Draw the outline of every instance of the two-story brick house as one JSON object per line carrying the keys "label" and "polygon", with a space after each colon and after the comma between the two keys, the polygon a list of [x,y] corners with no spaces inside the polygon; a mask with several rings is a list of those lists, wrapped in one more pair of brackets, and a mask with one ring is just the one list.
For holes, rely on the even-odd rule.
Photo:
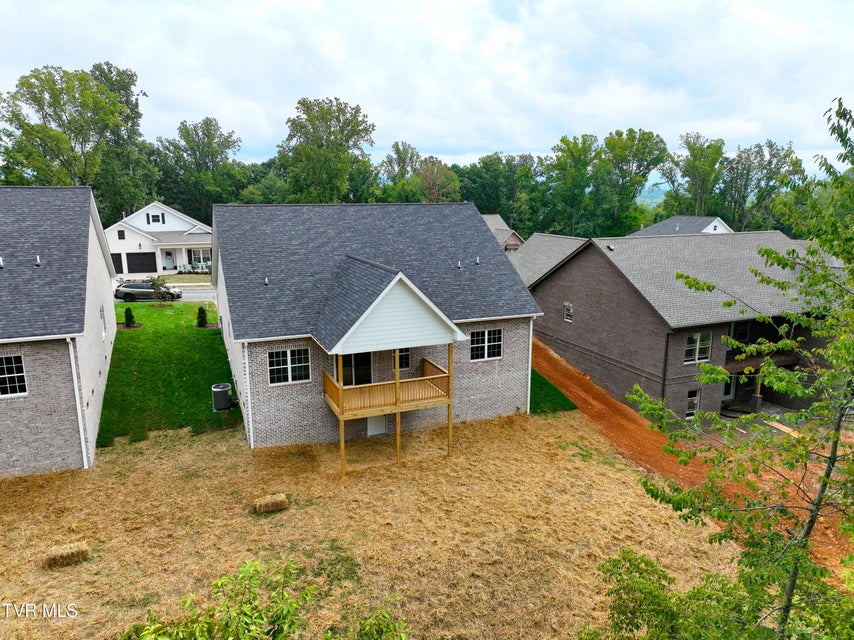
{"label": "two-story brick house", "polygon": [[[781,275],[781,271],[767,268],[757,249],[768,246],[781,251],[802,246],[777,231],[742,233],[646,236],[541,242],[532,236],[524,247],[537,261],[525,264],[526,282],[545,315],[535,323],[534,335],[620,400],[637,384],[652,396],[665,398],[677,414],[691,416],[695,410],[718,411],[722,405],[753,394],[753,379],[741,384],[737,379],[753,362],[737,360],[721,339],[727,334],[748,343],[773,335],[771,327],[756,320],[760,315],[775,317],[793,304],[775,289],[759,284],[749,268],[754,267]],[[727,385],[703,386],[696,381],[700,361],[723,366],[733,375]],[[676,273],[683,273],[717,285],[714,291],[695,291],[676,278]],[[761,390],[767,399],[783,403],[787,400]],[[779,364],[794,364],[791,355],[778,357]],[[737,300],[735,306],[723,306],[724,300]]]}

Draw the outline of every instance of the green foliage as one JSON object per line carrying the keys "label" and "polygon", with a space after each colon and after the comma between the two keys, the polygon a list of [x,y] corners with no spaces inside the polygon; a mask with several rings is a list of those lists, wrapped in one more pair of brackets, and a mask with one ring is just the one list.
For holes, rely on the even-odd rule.
{"label": "green foliage", "polygon": [[237,200],[238,195],[245,187],[249,172],[247,166],[229,159],[240,149],[241,139],[232,131],[224,132],[216,118],[207,117],[196,123],[181,122],[178,126],[178,137],[173,139],[158,138],[157,159],[161,174],[157,187],[167,201],[184,213],[206,223],[211,222],[213,204]]}
{"label": "green foliage", "polygon": [[206,328],[208,324],[207,309],[203,306],[199,306],[197,314],[196,326],[200,328]]}
{"label": "green foliage", "polygon": [[206,328],[208,323],[207,320],[207,312],[204,306],[199,306],[197,314],[196,325],[199,328]]}
{"label": "green foliage", "polygon": [[[304,638],[309,619],[324,596],[319,593],[316,584],[308,575],[305,569],[291,559],[266,564],[250,561],[240,566],[235,576],[224,576],[212,583],[210,603],[204,603],[193,594],[181,598],[180,602],[185,612],[181,620],[165,622],[150,612],[148,623],[134,625],[117,640],[213,640],[238,639],[247,640]],[[387,604],[366,615],[360,606],[349,610],[341,624],[324,632],[323,640],[405,640],[408,629],[404,622],[392,614]]]}
{"label": "green foliage", "polygon": [[126,307],[124,311],[124,318],[125,318],[124,322],[125,326],[129,329],[134,327],[136,323],[132,309],[130,307]]}
{"label": "green foliage", "polygon": [[[763,425],[777,416],[749,415],[727,421],[715,413],[698,412],[688,423],[658,399],[650,397],[637,386],[629,397],[656,428],[668,434],[668,447],[684,464],[698,457],[708,466],[706,481],[692,489],[646,479],[642,485],[652,497],[673,507],[684,519],[702,523],[713,518],[721,527],[710,536],[710,541],[735,540],[742,549],[735,581],[712,576],[684,597],[664,594],[654,569],[623,556],[621,570],[632,578],[627,582],[612,571],[607,574],[614,584],[611,627],[605,637],[628,637],[643,628],[647,634],[637,637],[854,638],[854,599],[827,586],[827,571],[814,564],[809,554],[818,521],[829,517],[851,530],[854,504],[851,423],[845,419],[854,402],[854,188],[839,172],[830,172],[827,183],[805,178],[787,182],[793,197],[781,200],[784,205],[797,204],[782,212],[797,231],[812,240],[801,250],[782,253],[766,248],[760,251],[767,265],[783,272],[753,270],[759,284],[769,286],[769,297],[781,292],[799,305],[799,312],[781,312],[780,318],[758,317],[775,329],[774,336],[747,345],[728,337],[727,342],[743,358],[755,358],[761,363],[745,371],[766,388],[806,401],[808,406],[783,418],[797,429],[798,437],[780,436]],[[854,148],[848,136],[854,121],[839,101],[829,116],[831,130],[845,149],[839,158],[854,159]],[[720,367],[704,365],[698,378],[704,384],[721,384],[729,374]],[[712,285],[680,273],[684,284],[697,291],[713,290]],[[775,355],[797,354],[799,365],[778,367]]]}
{"label": "green foliage", "polygon": [[576,405],[559,390],[540,374],[531,368],[531,401],[530,412],[535,415],[555,412],[560,411],[567,411],[577,409]]}
{"label": "green foliage", "polygon": [[296,105],[297,115],[287,119],[289,134],[280,147],[280,161],[286,169],[291,201],[303,203],[336,203],[345,201],[350,187],[349,178],[358,160],[367,158],[363,145],[373,146],[372,134],[375,128],[358,105],[354,107],[336,98],[315,99],[301,98]]}
{"label": "green foliage", "polygon": [[119,126],[128,111],[119,96],[99,82],[87,71],[69,71],[56,66],[44,66],[19,79],[15,89],[0,99],[0,119],[7,125],[0,130],[0,149],[3,155],[3,171],[7,184],[61,185],[92,185],[98,172],[102,156],[107,146],[109,132]]}
{"label": "green foliage", "polygon": [[119,331],[115,341],[97,441],[97,446],[110,446],[116,436],[129,435],[132,440],[145,440],[149,429],[171,429],[189,427],[194,433],[237,425],[242,420],[238,407],[225,412],[213,412],[211,405],[211,388],[213,384],[231,382],[231,375],[220,330],[198,331],[195,326],[197,308],[193,303],[177,303],[168,306],[136,303],[135,314],[144,327],[133,331]]}

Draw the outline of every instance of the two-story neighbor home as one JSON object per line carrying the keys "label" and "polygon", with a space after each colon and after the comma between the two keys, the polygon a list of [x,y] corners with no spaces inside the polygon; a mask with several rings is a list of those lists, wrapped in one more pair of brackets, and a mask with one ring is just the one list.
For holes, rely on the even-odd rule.
{"label": "two-story neighbor home", "polygon": [[121,220],[105,230],[115,271],[119,274],[138,274],[153,275],[183,271],[209,270],[211,259],[211,227],[159,202],[154,202]]}
{"label": "two-story neighbor home", "polygon": [[91,466],[116,329],[111,280],[115,276],[93,196],[89,187],[0,187],[0,372],[0,475],[15,475],[85,467]]}
{"label": "two-story neighbor home", "polygon": [[[761,315],[776,317],[785,309],[793,309],[792,303],[774,288],[759,284],[748,268],[755,267],[780,276],[780,270],[767,268],[757,252],[760,246],[783,250],[802,246],[777,231],[744,233],[647,236],[591,239],[578,244],[577,239],[541,245],[540,254],[551,249],[555,252],[546,260],[540,255],[541,265],[551,265],[530,276],[529,287],[545,315],[535,323],[535,335],[570,363],[580,369],[620,400],[637,384],[652,396],[665,398],[676,413],[689,417],[697,410],[714,411],[746,394],[748,403],[754,391],[754,382],[739,383],[739,375],[758,362],[738,359],[721,339],[725,334],[747,344],[773,335],[773,329],[756,319]],[[723,366],[733,375],[727,385],[701,386],[696,379],[701,361]],[[715,291],[694,291],[675,277],[677,271],[717,285]],[[787,400],[761,390],[768,400],[785,404]],[[796,364],[792,357],[780,355],[778,365]],[[725,307],[723,301],[737,299],[735,306]]]}
{"label": "two-story neighbor home", "polygon": [[339,441],[343,455],[344,440],[434,425],[486,418],[528,411],[529,403],[532,320],[541,313],[473,204],[297,205],[214,205],[214,284],[217,291],[221,325],[250,446]]}

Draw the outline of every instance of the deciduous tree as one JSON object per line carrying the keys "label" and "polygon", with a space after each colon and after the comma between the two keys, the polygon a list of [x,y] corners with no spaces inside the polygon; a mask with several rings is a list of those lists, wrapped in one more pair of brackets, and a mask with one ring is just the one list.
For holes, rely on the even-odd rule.
{"label": "deciduous tree", "polygon": [[[685,462],[698,456],[708,464],[708,480],[693,489],[646,479],[644,486],[651,496],[672,506],[684,518],[702,523],[711,518],[720,524],[710,540],[735,539],[743,549],[734,581],[711,575],[685,598],[669,590],[666,577],[655,566],[627,555],[603,567],[612,583],[611,625],[603,637],[624,638],[854,638],[854,598],[827,583],[828,571],[814,564],[810,553],[820,521],[825,520],[854,534],[854,445],[851,416],[854,400],[854,187],[830,161],[822,161],[827,180],[802,177],[788,180],[793,196],[782,202],[800,204],[789,211],[791,223],[808,241],[802,249],[783,252],[761,249],[767,268],[754,271],[759,286],[767,285],[770,297],[781,293],[793,300],[796,311],[781,311],[782,321],[760,316],[760,320],[775,325],[777,338],[748,345],[727,337],[727,345],[759,363],[744,370],[766,387],[801,400],[805,408],[787,414],[783,420],[795,429],[798,437],[780,436],[764,425],[779,418],[756,413],[727,421],[715,413],[698,412],[686,423],[663,403],[637,389],[630,397],[655,426],[669,435],[669,450]],[[843,148],[837,159],[849,167],[854,160],[854,116],[839,100],[827,114],[830,131]],[[706,384],[723,384],[730,374],[722,368],[703,364],[699,379]],[[712,289],[715,285],[681,275],[686,284],[699,291]],[[797,355],[799,365],[778,366],[774,355]]]}
{"label": "deciduous tree", "polygon": [[279,147],[281,161],[286,168],[291,198],[294,202],[319,203],[345,202],[349,189],[348,179],[358,160],[368,158],[363,145],[373,146],[372,132],[376,129],[358,105],[352,106],[336,98],[319,99],[301,98],[297,104],[297,115],[287,119],[289,134]]}

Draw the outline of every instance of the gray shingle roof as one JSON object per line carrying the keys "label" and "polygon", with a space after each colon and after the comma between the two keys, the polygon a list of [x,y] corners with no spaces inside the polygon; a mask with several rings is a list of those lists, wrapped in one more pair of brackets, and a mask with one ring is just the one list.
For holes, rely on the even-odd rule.
{"label": "gray shingle roof", "polygon": [[[90,187],[0,187],[0,256],[4,260],[0,274],[0,340],[80,334],[84,328],[90,213],[90,207],[94,207]],[[34,266],[38,255],[41,267]]]}
{"label": "gray shingle roof", "polygon": [[541,312],[473,204],[467,203],[437,204],[315,205],[214,205],[214,234],[226,283],[234,337],[240,341],[297,335],[322,335],[324,346],[357,318],[400,270],[452,321],[472,319],[535,315]]}
{"label": "gray shingle roof", "polygon": [[[704,232],[702,231],[717,220],[723,225],[725,224],[716,217],[712,216],[690,216],[681,215],[668,218],[630,234],[631,237],[637,236],[670,235],[698,234]],[[728,227],[727,228],[728,232],[731,232]]]}
{"label": "gray shingle roof", "polygon": [[[758,314],[777,315],[784,309],[795,310],[795,305],[771,287],[759,284],[749,270],[751,266],[776,276],[784,276],[783,270],[765,267],[764,260],[756,253],[760,247],[768,247],[783,251],[804,246],[802,242],[789,239],[778,231],[674,236],[637,236],[596,239],[592,241],[650,303],[671,327],[678,328],[755,318]],[[711,292],[696,292],[674,277],[677,271],[715,284],[717,288]],[[730,308],[723,308],[722,302],[735,298],[741,302]]]}
{"label": "gray shingle roof", "polygon": [[159,244],[191,245],[189,244],[211,245],[211,233],[187,233],[183,231],[174,231],[160,232],[142,231],[153,238]]}
{"label": "gray shingle roof", "polygon": [[587,240],[582,238],[540,233],[535,233],[514,253],[509,256],[511,262],[517,270],[526,286],[529,286],[550,271],[572,253],[582,246]]}

